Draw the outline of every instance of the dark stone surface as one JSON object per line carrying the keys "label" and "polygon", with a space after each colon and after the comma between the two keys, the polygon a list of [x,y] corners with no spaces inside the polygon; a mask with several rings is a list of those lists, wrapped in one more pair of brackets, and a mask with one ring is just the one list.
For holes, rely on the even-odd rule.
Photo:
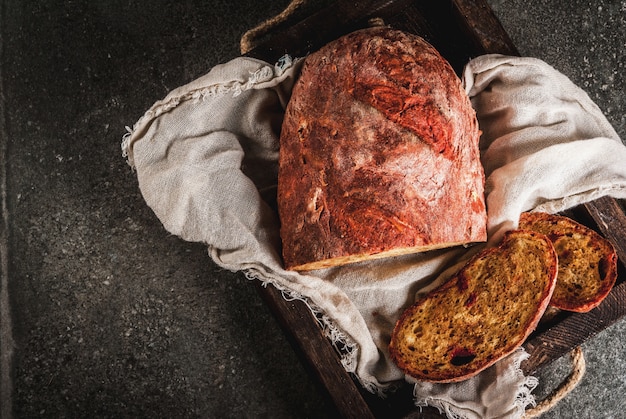
{"label": "dark stone surface", "polygon": [[[207,72],[211,67],[239,55],[239,39],[244,30],[281,11],[288,1],[161,1],[139,3],[119,0],[26,2],[2,0],[0,11],[0,79],[4,114],[0,140],[6,149],[7,200],[9,219],[8,277],[15,345],[12,375],[14,417],[31,417],[327,417],[335,413],[305,371],[252,285],[241,275],[220,270],[210,260],[203,245],[184,242],[166,232],[140,196],[135,176],[121,157],[120,144],[125,125],[132,125],[150,105],[171,90]],[[626,1],[537,1],[530,7],[522,0],[489,0],[522,53],[545,59],[583,87],[605,112],[622,138],[626,138],[626,82],[623,75],[626,62]],[[580,386],[545,417],[621,417],[626,408],[622,395],[626,389],[626,324],[621,321],[584,345],[589,370]],[[567,373],[566,358],[543,370],[538,394],[544,394]]]}
{"label": "dark stone surface", "polygon": [[13,363],[13,409],[15,417],[267,417],[326,416],[331,410],[319,394],[252,285],[243,276],[220,270],[211,262],[203,245],[186,243],[168,234],[142,200],[134,174],[121,156],[120,143],[126,125],[132,125],[150,105],[172,89],[203,74],[213,66],[237,56],[242,31],[281,11],[286,2],[170,1],[142,2],[113,1],[103,2],[80,1],[4,2],[2,14],[2,90],[6,108],[3,135],[7,145],[8,206],[10,217],[10,297],[12,304],[15,347]]}

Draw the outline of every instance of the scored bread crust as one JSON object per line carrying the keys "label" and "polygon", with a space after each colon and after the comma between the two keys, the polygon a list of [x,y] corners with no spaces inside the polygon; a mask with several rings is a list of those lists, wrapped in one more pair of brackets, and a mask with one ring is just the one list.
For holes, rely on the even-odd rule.
{"label": "scored bread crust", "polygon": [[277,196],[284,264],[287,269],[312,270],[370,259],[425,251],[486,240],[486,213],[484,199],[484,174],[480,159],[478,144],[480,133],[475,113],[458,77],[448,62],[421,37],[385,27],[358,30],[332,42],[306,58],[286,109],[280,137],[279,167]]}
{"label": "scored bread crust", "polygon": [[605,299],[615,284],[617,277],[617,254],[612,244],[593,230],[565,216],[540,212],[527,212],[520,215],[519,227],[534,230],[547,235],[553,243],[557,253],[559,262],[559,271],[556,287],[550,305],[563,310],[578,312],[587,312],[596,307]]}
{"label": "scored bread crust", "polygon": [[472,377],[519,347],[536,327],[549,302],[555,286],[558,266],[556,253],[549,239],[544,235],[528,230],[514,230],[506,233],[498,247],[486,249],[474,256],[453,277],[406,309],[396,323],[389,346],[389,353],[395,364],[408,375],[418,380],[433,382],[458,382]]}

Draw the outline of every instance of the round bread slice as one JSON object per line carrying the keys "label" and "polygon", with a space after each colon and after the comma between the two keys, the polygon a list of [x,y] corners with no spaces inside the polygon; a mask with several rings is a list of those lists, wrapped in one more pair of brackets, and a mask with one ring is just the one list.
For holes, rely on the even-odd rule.
{"label": "round bread slice", "polygon": [[475,113],[458,77],[448,62],[421,37],[385,27],[377,27],[353,32],[326,45],[306,58],[286,109],[280,137],[277,201],[281,227],[282,251],[285,267],[294,270],[318,269],[366,260],[486,241],[486,213],[484,199],[484,176],[478,144],[480,133]]}
{"label": "round bread slice", "polygon": [[612,244],[593,230],[568,217],[540,212],[522,213],[518,227],[534,230],[547,235],[553,243],[558,256],[559,270],[556,287],[550,305],[563,310],[578,312],[586,312],[598,306],[606,297],[616,282],[617,274],[617,257],[616,252]]}
{"label": "round bread slice", "polygon": [[418,380],[433,382],[456,382],[472,377],[519,347],[536,327],[547,306],[555,287],[558,263],[556,253],[549,239],[544,235],[528,230],[514,230],[506,233],[498,247],[489,248],[477,254],[448,281],[419,300],[405,311],[398,320],[392,334],[389,349],[391,358],[402,371]]}

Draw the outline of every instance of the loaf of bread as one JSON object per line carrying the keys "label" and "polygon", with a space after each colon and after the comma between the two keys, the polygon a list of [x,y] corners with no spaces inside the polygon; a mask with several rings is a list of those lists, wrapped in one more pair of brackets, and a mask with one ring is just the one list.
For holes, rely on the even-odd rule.
{"label": "loaf of bread", "polygon": [[547,235],[553,243],[557,253],[559,262],[557,284],[550,305],[563,310],[578,312],[586,312],[598,306],[609,293],[616,281],[617,275],[617,257],[616,252],[612,244],[593,230],[565,216],[536,212],[522,213],[519,224],[520,228],[530,229]]}
{"label": "loaf of bread", "polygon": [[556,283],[558,261],[554,248],[547,236],[528,230],[514,230],[506,233],[498,247],[489,248],[477,254],[448,281],[419,300],[401,315],[393,331],[389,347],[390,357],[405,373],[419,380],[435,382],[455,382],[470,378],[519,347],[534,329],[548,305]]}
{"label": "loaf of bread", "polygon": [[486,240],[486,215],[484,199],[484,175],[478,150],[479,131],[475,113],[459,79],[448,62],[421,37],[384,27],[356,31],[330,43],[306,58],[287,107],[281,131],[277,196],[285,268],[296,270],[310,270],[370,259],[424,251]]}

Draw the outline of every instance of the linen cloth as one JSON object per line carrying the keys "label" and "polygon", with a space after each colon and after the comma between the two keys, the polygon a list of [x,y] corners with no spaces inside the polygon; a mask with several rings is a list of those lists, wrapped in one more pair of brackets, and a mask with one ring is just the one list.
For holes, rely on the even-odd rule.
{"label": "linen cloth", "polygon": [[226,269],[243,272],[250,278],[275,285],[288,298],[299,298],[307,303],[334,344],[340,350],[344,367],[355,375],[365,388],[381,394],[403,380],[414,382],[415,404],[435,406],[452,418],[521,417],[526,406],[533,403],[534,377],[525,377],[518,366],[527,355],[521,348],[474,378],[457,384],[432,384],[415,382],[398,370],[388,357],[387,347],[396,318],[421,294],[439,284],[474,252],[496,243],[507,229],[516,227],[520,212],[531,210],[556,212],[605,195],[626,199],[626,148],[598,107],[565,76],[538,59],[488,55],[471,60],[463,72],[463,83],[477,113],[481,130],[481,158],[485,169],[489,243],[467,249],[462,247],[372,261],[304,273],[283,270],[280,255],[279,221],[274,207],[277,177],[278,139],[284,110],[302,61],[285,57],[274,65],[243,56],[213,68],[208,74],[174,90],[150,108],[125,135],[122,144],[124,156],[135,170],[143,197],[169,232],[186,240],[205,243],[214,262]]}

